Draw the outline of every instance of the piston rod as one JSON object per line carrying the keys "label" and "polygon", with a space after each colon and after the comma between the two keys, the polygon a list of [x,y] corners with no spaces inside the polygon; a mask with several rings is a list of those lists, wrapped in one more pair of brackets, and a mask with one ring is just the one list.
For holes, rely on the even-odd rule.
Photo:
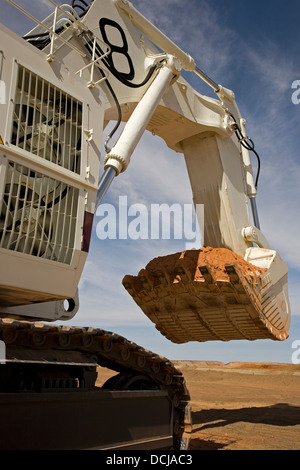
{"label": "piston rod", "polygon": [[97,210],[110,186],[117,173],[114,167],[107,167],[104,172],[100,181],[99,187],[97,193],[96,205],[95,210]]}
{"label": "piston rod", "polygon": [[251,205],[252,212],[254,225],[260,230],[260,225],[258,213],[256,202],[256,201],[255,197],[250,197],[252,198],[249,198]]}

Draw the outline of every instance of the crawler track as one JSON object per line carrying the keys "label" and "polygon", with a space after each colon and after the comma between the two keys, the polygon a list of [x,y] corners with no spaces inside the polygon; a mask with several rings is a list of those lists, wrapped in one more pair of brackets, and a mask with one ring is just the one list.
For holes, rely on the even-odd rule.
{"label": "crawler track", "polygon": [[54,353],[63,358],[66,353],[72,358],[72,354],[80,353],[88,360],[92,360],[99,365],[120,373],[138,375],[148,378],[161,390],[166,390],[172,402],[174,410],[173,423],[174,448],[179,449],[188,448],[188,434],[191,430],[190,407],[189,402],[190,398],[182,373],[167,359],[143,348],[121,336],[112,332],[92,328],[60,326],[20,321],[3,317],[0,321],[0,339],[5,342],[7,361],[20,361],[20,357],[24,356],[24,362],[28,361],[28,355],[33,354],[35,358],[40,355],[42,363],[47,363],[47,358],[52,358]]}

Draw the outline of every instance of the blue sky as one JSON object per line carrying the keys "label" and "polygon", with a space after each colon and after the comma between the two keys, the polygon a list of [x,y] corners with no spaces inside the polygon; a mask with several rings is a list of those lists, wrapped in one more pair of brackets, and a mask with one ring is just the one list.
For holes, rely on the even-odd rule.
{"label": "blue sky", "polygon": [[[248,135],[254,140],[256,149],[261,157],[262,165],[257,202],[262,230],[272,246],[289,265],[289,289],[292,312],[292,322],[289,339],[282,343],[268,341],[216,343],[191,343],[183,345],[172,344],[158,333],[155,328],[134,303],[121,284],[124,274],[135,274],[154,257],[183,250],[185,241],[175,240],[99,240],[96,235],[97,216],[95,220],[90,254],[80,285],[81,306],[78,314],[70,323],[108,329],[125,336],[148,349],[172,359],[245,361],[291,362],[293,340],[300,340],[300,251],[299,238],[300,228],[299,205],[300,173],[300,106],[292,103],[292,82],[300,79],[299,43],[300,39],[300,4],[298,0],[184,0],[132,0],[134,6],[183,49],[194,58],[198,66],[217,82],[233,90],[239,107],[247,122]],[[170,151],[159,138],[146,133],[137,148],[127,171],[116,179],[105,201],[116,203],[120,195],[128,196],[128,204],[143,203],[147,205],[164,202],[186,204],[191,202],[191,192],[183,157]],[[1,0],[1,22],[21,35],[32,25],[4,1]],[[47,1],[19,0],[19,4],[40,18],[50,13]],[[202,94],[213,96],[212,91],[193,74],[184,74],[185,78]],[[146,162],[150,160],[152,164],[145,172]]]}

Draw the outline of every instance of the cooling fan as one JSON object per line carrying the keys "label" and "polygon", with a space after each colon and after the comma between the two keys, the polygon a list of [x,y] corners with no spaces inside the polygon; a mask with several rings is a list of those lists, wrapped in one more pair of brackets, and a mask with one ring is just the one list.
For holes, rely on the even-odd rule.
{"label": "cooling fan", "polygon": [[[74,245],[74,237],[73,232],[76,221],[78,190],[35,169],[33,164],[32,168],[10,161],[7,165],[2,203],[0,210],[0,247],[11,250],[56,261],[70,262]],[[18,85],[14,105],[11,138],[11,144],[29,153],[36,158],[40,158],[58,166],[77,172],[80,167],[81,139],[81,133],[78,124],[82,117],[80,104],[25,69],[20,67]],[[72,224],[72,229],[67,228]]]}
{"label": "cooling fan", "polygon": [[[5,185],[4,195],[0,215],[0,247],[36,256],[50,258],[55,257],[51,249],[51,238],[54,233],[54,226],[55,218],[53,209],[55,205],[61,203],[61,199],[65,196],[66,188],[62,188],[62,182],[56,186],[54,181],[34,171],[28,169],[20,165],[10,163],[7,171],[10,182]],[[55,198],[55,194],[60,195],[60,197]]]}
{"label": "cooling fan", "polygon": [[25,104],[16,104],[14,110],[14,117],[11,143],[33,154],[41,157],[56,164],[60,164],[60,160],[62,152],[58,134],[59,128],[62,124],[62,120],[57,118],[55,114],[50,118],[42,113],[39,106],[30,103],[29,105]]}

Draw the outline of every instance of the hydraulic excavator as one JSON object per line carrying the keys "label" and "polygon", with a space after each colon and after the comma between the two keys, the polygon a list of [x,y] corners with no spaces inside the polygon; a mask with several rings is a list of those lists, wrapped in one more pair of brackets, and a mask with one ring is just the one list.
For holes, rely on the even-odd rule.
{"label": "hydraulic excavator", "polygon": [[[124,275],[123,284],[135,301],[161,332],[173,342],[244,339],[249,340],[261,339],[284,340],[288,336],[290,313],[287,286],[287,266],[276,251],[272,250],[260,229],[256,200],[257,184],[253,174],[251,156],[257,154],[252,140],[247,137],[246,124],[239,111],[232,91],[216,83],[199,69],[194,59],[155,27],[126,0],[73,0],[71,4],[58,5],[48,0],[53,11],[42,21],[12,0],[6,1],[34,22],[34,27],[22,38],[1,25],[0,30],[1,89],[0,140],[0,338],[5,350],[5,364],[0,364],[0,448],[5,449],[186,449],[191,428],[189,396],[182,373],[168,360],[114,333],[100,329],[65,326],[60,323],[72,319],[78,310],[78,285],[89,250],[94,214],[114,179],[126,169],[137,145],[146,130],[160,136],[172,150],[184,154],[196,208],[204,205],[203,247],[154,259],[136,275]],[[198,93],[182,76],[182,71],[193,73],[216,93],[213,98]],[[98,365],[110,368],[117,373],[100,388],[96,386]],[[105,141],[104,170],[100,176],[100,152],[104,129],[111,120],[116,123]],[[118,133],[122,121],[125,128]]]}

